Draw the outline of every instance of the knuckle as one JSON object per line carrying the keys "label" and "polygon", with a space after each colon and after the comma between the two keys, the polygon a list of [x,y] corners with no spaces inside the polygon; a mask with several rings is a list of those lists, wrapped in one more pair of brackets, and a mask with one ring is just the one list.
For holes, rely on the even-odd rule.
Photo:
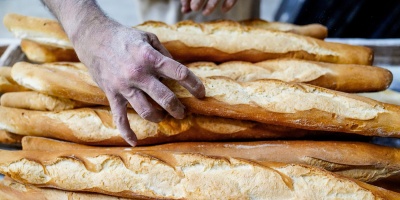
{"label": "knuckle", "polygon": [[181,63],[176,69],[176,74],[177,80],[185,80],[190,74],[189,68],[188,70],[185,66],[184,67]]}
{"label": "knuckle", "polygon": [[161,99],[161,103],[164,108],[171,108],[174,104],[175,101],[177,101],[177,99],[175,95],[171,92],[167,93],[169,94],[164,95]]}
{"label": "knuckle", "polygon": [[138,114],[144,119],[151,121],[153,114],[154,113],[150,111],[152,110],[146,109],[144,110],[139,113]]}

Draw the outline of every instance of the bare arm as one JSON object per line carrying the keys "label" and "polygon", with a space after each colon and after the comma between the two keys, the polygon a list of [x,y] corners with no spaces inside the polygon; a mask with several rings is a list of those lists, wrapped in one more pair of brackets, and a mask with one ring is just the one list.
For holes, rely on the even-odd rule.
{"label": "bare arm", "polygon": [[161,121],[164,116],[163,111],[152,105],[152,99],[171,115],[176,118],[184,118],[184,107],[172,91],[159,81],[159,78],[168,78],[176,80],[196,97],[201,98],[205,96],[205,88],[199,79],[183,65],[171,59],[171,55],[161,44],[155,35],[124,26],[106,16],[97,5],[95,0],[42,0],[60,21],[75,49],[79,58],[89,69],[90,73],[98,85],[107,95],[115,122],[124,139],[131,145],[135,147],[137,138],[131,129],[127,117],[127,104],[130,103],[137,113],[145,119],[155,122]]}

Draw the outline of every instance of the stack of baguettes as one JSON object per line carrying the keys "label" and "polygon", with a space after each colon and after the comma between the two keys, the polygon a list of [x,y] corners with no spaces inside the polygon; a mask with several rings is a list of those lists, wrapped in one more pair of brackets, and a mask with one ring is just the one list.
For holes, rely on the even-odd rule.
{"label": "stack of baguettes", "polygon": [[147,22],[135,28],[154,33],[176,59],[186,62],[189,69],[202,79],[206,89],[206,99],[196,99],[176,82],[168,80],[164,82],[178,97],[190,113],[182,121],[169,117],[157,124],[141,119],[131,108],[127,113],[132,130],[137,134],[139,147],[128,148],[114,125],[106,97],[91,78],[86,67],[79,63],[66,62],[50,63],[56,61],[78,61],[73,48],[59,24],[50,20],[10,14],[5,17],[4,22],[8,29],[22,40],[21,47],[30,59],[38,64],[20,62],[9,68],[1,68],[0,89],[2,93],[0,112],[0,128],[17,142],[22,135],[22,151],[0,151],[0,173],[7,175],[0,185],[0,196],[11,199],[26,199],[34,195],[40,199],[101,199],[136,198],[165,199],[400,199],[400,194],[370,184],[380,185],[396,191],[400,182],[400,149],[353,141],[315,141],[303,139],[334,138],[344,140],[351,134],[384,137],[400,137],[400,107],[348,93],[386,90],[393,78],[389,71],[371,65],[373,54],[368,48],[321,41],[327,34],[325,28],[319,25],[298,26],[254,20],[241,22],[223,21],[198,24],[186,21],[171,26],[158,22]]}

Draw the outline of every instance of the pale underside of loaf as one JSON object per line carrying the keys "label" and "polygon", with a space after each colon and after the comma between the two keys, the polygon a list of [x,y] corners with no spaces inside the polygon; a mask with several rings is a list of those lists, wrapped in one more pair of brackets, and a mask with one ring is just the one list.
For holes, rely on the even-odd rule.
{"label": "pale underside of loaf", "polygon": [[28,91],[24,92],[11,92],[3,94],[0,99],[1,103],[1,106],[14,108],[18,108],[31,110],[50,111],[56,111],[56,112],[64,110],[68,110],[76,108],[87,107],[91,106],[91,104],[85,103],[80,102],[68,99],[57,97],[44,94],[34,91]]}
{"label": "pale underside of loaf", "polygon": [[[168,117],[159,123],[150,122],[142,118],[132,110],[128,109],[128,117],[131,127],[138,139],[138,145],[155,144],[177,141],[206,141],[229,140],[254,139],[289,138],[296,138],[313,135],[328,135],[328,134],[315,131],[302,130],[293,128],[270,125],[255,122],[221,118],[217,117],[188,114],[184,119],[180,120]],[[59,139],[83,144],[115,146],[127,146],[128,144],[121,138],[120,133],[114,124],[110,108],[83,108],[56,112],[36,111],[12,108],[8,108],[0,106],[0,128],[21,135],[39,136]]]}
{"label": "pale underside of loaf", "polygon": [[[371,50],[365,47],[354,46],[327,42],[309,37],[301,36],[296,34],[274,31],[260,29],[243,26],[236,22],[228,21],[223,21],[199,24],[189,21],[184,21],[170,26],[161,22],[149,22],[136,26],[135,28],[156,34],[164,46],[168,49],[175,59],[189,61],[199,61],[199,60],[220,62],[232,60],[240,60],[254,62],[275,58],[284,57],[289,57],[337,63],[360,64],[370,65],[373,59],[373,55]],[[4,24],[16,37],[41,43],[66,48],[72,48],[71,44],[61,27],[56,21],[38,18],[29,17],[13,14],[9,14],[4,19]]]}
{"label": "pale underside of loaf", "polygon": [[345,198],[356,199],[392,199],[399,198],[399,194],[395,193],[357,181],[348,179],[320,169],[308,166],[292,164],[266,163],[261,164],[245,160],[226,157],[211,157],[198,154],[192,154],[168,152],[139,152],[103,150],[81,150],[66,152],[20,151],[0,151],[3,158],[0,162],[0,172],[16,180],[38,186],[53,187],[74,191],[90,191],[124,197],[138,197],[183,199],[212,199],[216,198],[229,199],[337,199]]}
{"label": "pale underside of loaf", "polygon": [[[223,77],[201,78],[206,90],[206,98],[202,99],[195,98],[185,89],[176,82],[167,80],[163,81],[177,96],[190,112],[206,115],[210,115],[237,119],[257,121],[262,123],[279,125],[312,130],[335,131],[372,136],[395,137],[400,137],[400,125],[397,120],[400,116],[400,110],[397,106],[381,103],[367,98],[326,89],[306,84],[296,83],[290,83],[269,79],[246,82],[239,82]],[[21,62],[14,65],[12,72],[13,79],[24,86],[43,93],[56,96],[94,104],[109,105],[106,96],[96,85],[82,65],[64,64],[51,64],[35,65]]]}
{"label": "pale underside of loaf", "polygon": [[99,200],[128,200],[123,198],[105,195],[99,194],[79,192],[65,191],[56,189],[46,188],[40,188],[27,184],[18,183],[10,178],[6,177],[5,179],[0,181],[0,200],[25,200],[33,198],[37,200],[94,200],[92,199]]}
{"label": "pale underside of loaf", "polygon": [[[130,148],[131,151],[168,151],[190,153],[200,153],[209,156],[216,156],[231,157],[252,160],[259,162],[277,162],[286,163],[305,164],[317,167],[340,174],[344,176],[366,182],[373,182],[378,180],[387,179],[400,181],[400,150],[395,148],[386,147],[359,142],[313,141],[258,141],[256,142],[185,142],[151,146]],[[23,138],[22,145],[24,150],[59,151],[65,151],[81,149],[102,149],[102,147],[89,146],[37,137],[32,137],[28,136]],[[128,148],[124,148],[114,147],[113,149],[122,151]],[[347,156],[352,153],[351,157]]]}

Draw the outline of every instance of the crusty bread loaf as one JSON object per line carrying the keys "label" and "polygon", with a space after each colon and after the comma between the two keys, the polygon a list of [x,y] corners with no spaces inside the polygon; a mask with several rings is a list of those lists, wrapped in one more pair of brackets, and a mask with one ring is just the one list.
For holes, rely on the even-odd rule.
{"label": "crusty bread loaf", "polygon": [[227,157],[205,156],[201,154],[153,151],[144,151],[138,152],[103,149],[88,150],[80,149],[73,151],[0,151],[0,172],[18,181],[39,186],[54,187],[66,190],[95,192],[124,197],[141,197],[165,199],[400,199],[400,194],[388,191],[356,180],[348,179],[321,169],[305,165],[273,163],[257,163],[252,161]]}
{"label": "crusty bread loaf", "polygon": [[78,101],[103,105],[107,105],[107,99],[104,93],[97,85],[90,76],[86,67],[80,63],[48,63],[40,65],[36,65],[25,62],[19,62],[14,65],[12,69],[12,77],[16,82],[41,93],[48,94],[53,96],[76,100]]}
{"label": "crusty bread loaf", "polygon": [[5,179],[0,181],[0,200],[26,200],[30,199],[41,200],[128,200],[123,198],[100,194],[89,193],[79,192],[65,191],[56,189],[44,188],[39,188],[31,185],[19,183],[15,181],[10,178],[6,177]]}
{"label": "crusty bread loaf", "polygon": [[72,45],[63,29],[57,21],[49,19],[27,16],[16,14],[8,14],[3,17],[3,22],[5,26],[9,31],[13,33],[15,37],[28,40],[34,41],[43,44],[64,48],[68,48],[73,49]]}
{"label": "crusty bread loaf", "polygon": [[1,101],[1,106],[14,108],[18,108],[31,110],[54,111],[59,111],[91,106],[91,104],[85,103],[63,98],[52,96],[33,91],[27,91],[25,92],[10,92],[2,95],[0,99]]}
{"label": "crusty bread loaf", "polygon": [[263,79],[275,79],[290,82],[302,82],[326,88],[345,92],[380,91],[388,88],[392,81],[392,75],[390,71],[382,68],[362,65],[342,64],[335,64],[293,59],[275,59],[252,64],[248,62],[234,61],[224,63],[217,65],[210,62],[196,62],[187,65],[190,70],[200,77],[223,76],[228,77],[240,82],[245,82]]}
{"label": "crusty bread loaf", "polygon": [[[258,141],[256,142],[185,142],[133,148],[130,150],[135,151],[151,150],[154,151],[168,151],[190,153],[200,153],[209,156],[219,156],[239,158],[257,161],[258,162],[275,162],[305,164],[314,166],[365,182],[372,182],[384,179],[395,180],[400,184],[400,149],[386,147],[360,142],[319,141]],[[23,138],[22,145],[24,150],[59,151],[67,151],[81,149],[102,149],[102,147],[89,146],[43,138],[27,136]],[[116,149],[125,150],[128,148],[114,147]]]}
{"label": "crusty bread loaf", "polygon": [[0,130],[0,144],[13,145],[21,146],[21,139],[24,137],[21,135],[19,135],[8,132],[4,130]]}
{"label": "crusty bread loaf", "polygon": [[270,59],[286,57],[337,63],[370,65],[373,60],[373,54],[371,49],[365,47],[327,42],[313,38],[290,33],[264,30],[256,28],[244,27],[237,23],[229,21],[222,21],[211,23],[206,23],[200,24],[189,21],[180,22],[174,25],[167,25],[166,23],[149,21],[135,27],[140,30],[156,34],[161,42],[171,54],[176,59],[184,61],[205,61],[222,62],[234,60],[257,62]]}
{"label": "crusty bread loaf", "polygon": [[323,39],[327,37],[328,33],[328,29],[324,26],[320,24],[319,24],[297,25],[288,23],[278,22],[271,22],[260,19],[249,19],[251,20],[246,20],[239,22],[243,25],[248,26],[254,28],[258,28],[268,30],[272,30],[285,32],[289,32],[301,35],[308,36],[320,39]]}
{"label": "crusty bread loaf", "polygon": [[22,50],[28,58],[30,61],[38,63],[58,62],[63,61],[76,62],[80,62],[74,50],[73,49],[63,48],[48,45],[39,43],[33,41],[25,40],[23,38],[20,45]]}
{"label": "crusty bread loaf", "polygon": [[[400,107],[382,103],[361,96],[338,92],[306,84],[296,83],[288,83],[276,80],[261,80],[249,82],[239,82],[223,77],[201,78],[206,90],[206,96],[203,100],[195,98],[185,89],[176,82],[168,80],[163,81],[177,96],[190,112],[199,114],[217,116],[236,119],[257,121],[262,123],[278,125],[311,130],[331,131],[353,133],[370,136],[395,137],[400,137],[400,125],[397,121],[400,117]],[[71,65],[54,64],[34,65],[22,62],[14,65],[12,72],[13,79],[24,86],[43,93],[90,103],[104,105],[108,104],[105,94],[97,87],[87,72]]]}
{"label": "crusty bread loaf", "polygon": [[21,91],[25,91],[30,90],[26,88],[17,84],[12,78],[11,75],[11,67],[1,67],[0,65],[0,93],[14,92]]}
{"label": "crusty bread loaf", "polygon": [[[197,24],[191,21],[184,21],[170,26],[161,22],[153,22],[149,21],[135,27],[135,28],[156,34],[162,43],[169,51],[175,59],[186,61],[208,61],[221,62],[233,60],[239,60],[253,62],[257,62],[274,58],[287,57],[321,61],[326,62],[370,65],[373,59],[373,55],[371,49],[364,47],[342,44],[325,42],[321,40],[296,34],[265,30],[243,26],[236,22],[230,21],[222,21],[210,23]],[[30,17],[14,14],[5,15],[4,22],[5,25],[16,37],[54,46],[66,48],[72,48],[71,44],[61,27],[56,21],[46,19]]]}
{"label": "crusty bread loaf", "polygon": [[[117,146],[129,146],[120,136],[120,134],[113,122],[112,114],[108,108],[85,108],[56,112],[36,111],[12,108],[8,108],[0,106],[0,128],[17,134],[55,138],[83,144]],[[257,139],[278,138],[296,138],[303,137],[307,135],[320,135],[319,132],[276,126],[253,122],[228,119],[190,114],[181,120],[168,117],[159,123],[154,123],[143,119],[129,108],[128,117],[131,128],[135,132],[138,139],[138,145],[165,143],[166,142],[191,141],[206,141],[229,140]]]}
{"label": "crusty bread loaf", "polygon": [[396,91],[388,89],[387,90],[379,92],[362,93],[358,93],[358,95],[370,98],[381,102],[388,103],[396,105],[400,105],[400,93]]}

